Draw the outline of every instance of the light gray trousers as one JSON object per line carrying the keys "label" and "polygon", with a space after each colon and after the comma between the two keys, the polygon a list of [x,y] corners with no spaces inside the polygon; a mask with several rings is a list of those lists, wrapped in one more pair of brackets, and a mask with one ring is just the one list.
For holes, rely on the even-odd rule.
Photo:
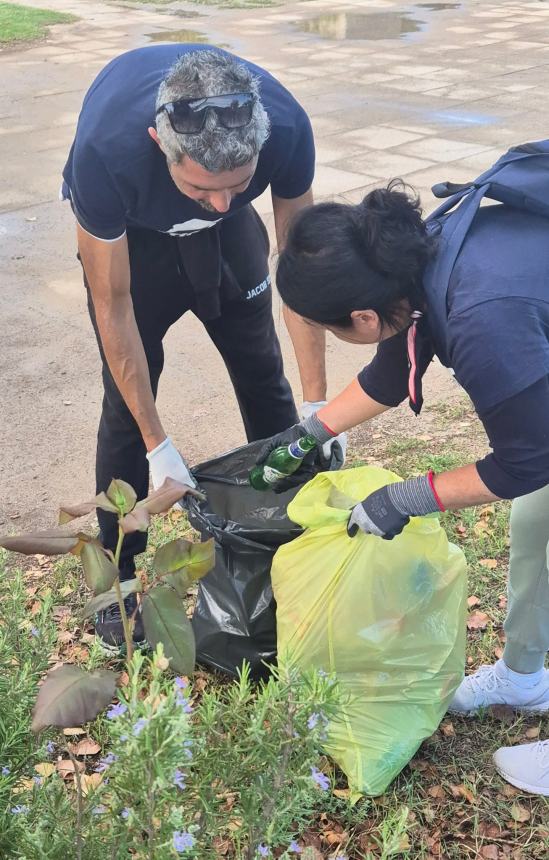
{"label": "light gray trousers", "polygon": [[509,668],[520,673],[532,673],[543,667],[546,654],[549,649],[549,485],[540,490],[515,500],[512,505],[511,518],[511,541],[508,595],[508,614],[505,622],[506,642],[503,658]]}

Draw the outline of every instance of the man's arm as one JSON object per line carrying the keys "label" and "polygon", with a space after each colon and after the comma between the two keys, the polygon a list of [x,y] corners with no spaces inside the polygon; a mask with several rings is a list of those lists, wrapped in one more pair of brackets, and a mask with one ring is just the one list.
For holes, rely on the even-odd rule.
{"label": "man's arm", "polygon": [[[297,361],[301,380],[304,401],[313,402],[326,400],[325,333],[323,329],[311,325],[287,307],[283,306],[284,319],[290,335]],[[272,195],[273,210],[278,248],[280,253],[284,247],[289,223],[296,213],[313,203],[312,189],[309,189],[305,194],[293,199],[286,199]]]}
{"label": "man's arm", "polygon": [[78,247],[92,297],[98,329],[107,363],[118,388],[141,432],[147,451],[151,451],[167,438],[157,412],[151,387],[148,366],[141,338],[136,323],[130,291],[130,267],[126,235],[113,242],[103,242],[90,235],[77,225]]}

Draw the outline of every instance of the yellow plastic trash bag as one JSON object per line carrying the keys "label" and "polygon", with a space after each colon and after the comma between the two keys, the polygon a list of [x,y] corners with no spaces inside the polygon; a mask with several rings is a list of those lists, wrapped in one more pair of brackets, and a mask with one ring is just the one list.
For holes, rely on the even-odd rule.
{"label": "yellow plastic trash bag", "polygon": [[395,474],[381,468],[363,467],[319,474],[300,491],[288,507],[288,516],[307,531],[277,551],[272,565],[272,583],[277,605],[278,653],[288,653],[303,669],[314,667],[337,675],[344,699],[342,720],[331,721],[324,747],[346,774],[353,794],[380,795],[414,755],[423,740],[435,731],[463,674],[465,654],[466,564],[462,551],[449,543],[437,517],[413,518],[401,534],[390,542],[361,532],[352,539],[347,536],[346,525],[351,507],[381,486],[399,480]]}

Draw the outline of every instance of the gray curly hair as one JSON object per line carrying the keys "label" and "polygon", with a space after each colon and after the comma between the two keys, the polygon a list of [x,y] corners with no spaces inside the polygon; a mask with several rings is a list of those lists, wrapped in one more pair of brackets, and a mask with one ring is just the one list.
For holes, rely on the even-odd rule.
{"label": "gray curly hair", "polygon": [[178,164],[186,155],[211,173],[233,170],[250,162],[258,155],[270,133],[270,120],[259,96],[259,81],[246,66],[227,53],[206,49],[190,52],[180,57],[172,67],[160,85],[156,101],[156,109],[160,108],[163,104],[185,98],[191,99],[237,92],[251,92],[256,96],[251,123],[242,128],[229,130],[218,124],[214,112],[208,112],[204,128],[197,134],[177,134],[172,128],[165,110],[156,116],[157,133],[169,163]]}

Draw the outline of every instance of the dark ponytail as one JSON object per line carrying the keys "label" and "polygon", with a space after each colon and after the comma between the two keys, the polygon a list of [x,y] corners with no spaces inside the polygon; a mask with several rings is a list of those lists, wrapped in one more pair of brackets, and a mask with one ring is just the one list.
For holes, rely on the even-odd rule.
{"label": "dark ponytail", "polygon": [[388,187],[370,192],[360,204],[323,203],[310,207],[299,214],[291,225],[284,250],[280,256],[277,272],[277,287],[285,304],[302,316],[322,324],[343,327],[351,326],[351,311],[369,309],[374,310],[383,322],[390,325],[396,321],[401,300],[407,299],[414,308],[421,308],[423,301],[422,279],[425,267],[433,251],[433,239],[428,235],[421,214],[419,198],[408,194],[402,180],[392,180]]}

